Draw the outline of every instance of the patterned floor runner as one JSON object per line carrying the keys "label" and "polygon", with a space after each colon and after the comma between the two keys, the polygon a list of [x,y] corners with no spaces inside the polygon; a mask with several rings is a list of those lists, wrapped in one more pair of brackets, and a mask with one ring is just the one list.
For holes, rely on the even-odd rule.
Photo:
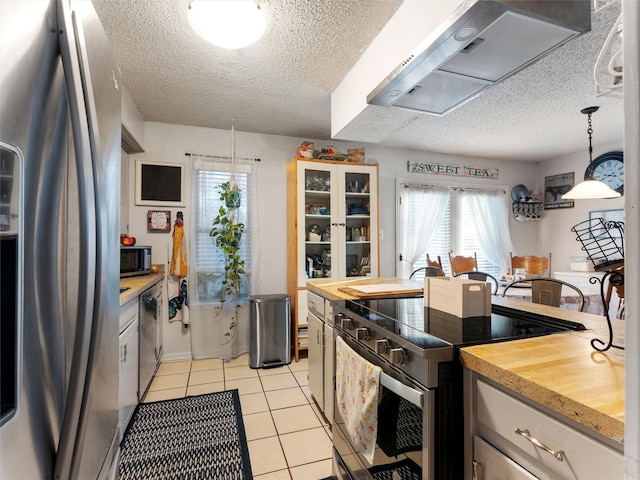
{"label": "patterned floor runner", "polygon": [[123,480],[207,479],[251,479],[252,475],[245,432],[237,389],[223,392],[138,405],[121,444],[121,454],[119,470],[119,478]]}

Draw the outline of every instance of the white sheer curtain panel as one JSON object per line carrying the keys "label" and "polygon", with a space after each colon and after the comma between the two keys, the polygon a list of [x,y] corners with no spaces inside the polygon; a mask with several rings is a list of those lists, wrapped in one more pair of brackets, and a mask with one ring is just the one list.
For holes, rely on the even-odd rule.
{"label": "white sheer curtain panel", "polygon": [[475,223],[474,229],[479,243],[487,258],[490,262],[500,267],[500,272],[506,272],[509,268],[510,263],[509,252],[514,250],[510,236],[509,225],[509,214],[507,202],[505,198],[506,193],[500,190],[492,191],[482,191],[473,190],[459,192],[463,202],[463,208],[470,210],[469,221]]}
{"label": "white sheer curtain panel", "polygon": [[[443,217],[449,196],[449,189],[445,187],[402,184],[401,201],[399,208],[400,228],[398,234],[399,249],[402,260],[399,264],[399,269],[396,276],[407,279],[414,270],[414,263],[427,253],[429,246],[435,235]],[[425,209],[424,205],[431,206]]]}
{"label": "white sheer curtain panel", "polygon": [[[220,161],[215,157],[192,155],[192,214],[193,220],[190,224],[190,260],[189,279],[190,291],[189,300],[191,327],[191,349],[193,358],[216,358],[231,359],[250,350],[250,314],[249,295],[260,291],[258,211],[257,199],[258,167],[254,161]],[[240,221],[246,223],[241,242],[248,242],[242,254],[245,261],[246,289],[238,298],[240,306],[239,317],[231,341],[225,335],[229,328],[234,302],[229,299],[222,304],[219,299],[221,275],[225,268],[220,254],[216,249],[209,232],[220,205],[218,185],[230,179],[232,174],[242,189]]]}

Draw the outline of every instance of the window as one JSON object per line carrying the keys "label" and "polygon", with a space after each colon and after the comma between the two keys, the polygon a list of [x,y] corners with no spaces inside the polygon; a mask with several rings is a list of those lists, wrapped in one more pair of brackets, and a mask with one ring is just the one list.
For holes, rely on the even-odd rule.
{"label": "window", "polygon": [[471,256],[476,252],[478,263],[478,270],[493,274],[499,274],[507,267],[509,253],[512,249],[508,228],[508,206],[504,191],[499,189],[485,189],[431,186],[406,183],[399,183],[398,194],[398,263],[397,275],[407,278],[413,270],[426,266],[426,253],[433,259],[440,255],[445,272],[450,272],[448,252],[452,251],[457,255]]}
{"label": "window", "polygon": [[[193,194],[193,219],[195,223],[194,241],[192,243],[195,249],[195,262],[197,289],[190,288],[190,295],[196,294],[195,303],[204,303],[219,302],[222,290],[222,281],[224,274],[224,262],[222,254],[214,247],[213,240],[209,235],[213,221],[222,203],[219,197],[219,191],[217,187],[231,178],[231,171],[203,170],[195,169],[194,173]],[[245,229],[242,238],[240,252],[241,257],[245,262],[245,270],[247,274],[241,290],[241,297],[247,296],[251,267],[250,240],[251,236],[249,216],[249,174],[235,172],[234,177],[235,182],[240,188],[243,196],[238,212],[240,222],[244,223]]]}

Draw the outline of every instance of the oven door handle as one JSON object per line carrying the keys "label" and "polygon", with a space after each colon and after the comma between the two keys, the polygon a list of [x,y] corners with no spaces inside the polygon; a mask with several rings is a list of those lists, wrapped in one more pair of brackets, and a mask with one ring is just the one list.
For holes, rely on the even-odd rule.
{"label": "oven door handle", "polygon": [[380,377],[380,385],[392,391],[401,397],[415,405],[421,409],[424,407],[424,393],[408,386],[390,376],[384,372],[381,372]]}

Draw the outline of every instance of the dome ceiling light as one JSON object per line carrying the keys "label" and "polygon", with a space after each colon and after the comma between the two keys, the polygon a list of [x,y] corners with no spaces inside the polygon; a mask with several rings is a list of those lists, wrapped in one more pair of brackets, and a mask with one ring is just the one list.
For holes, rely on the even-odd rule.
{"label": "dome ceiling light", "polygon": [[252,0],[194,0],[189,4],[188,17],[189,23],[195,32],[206,41],[222,48],[231,49],[239,49],[254,43],[262,37],[266,30],[267,20],[264,11],[256,1]]}

